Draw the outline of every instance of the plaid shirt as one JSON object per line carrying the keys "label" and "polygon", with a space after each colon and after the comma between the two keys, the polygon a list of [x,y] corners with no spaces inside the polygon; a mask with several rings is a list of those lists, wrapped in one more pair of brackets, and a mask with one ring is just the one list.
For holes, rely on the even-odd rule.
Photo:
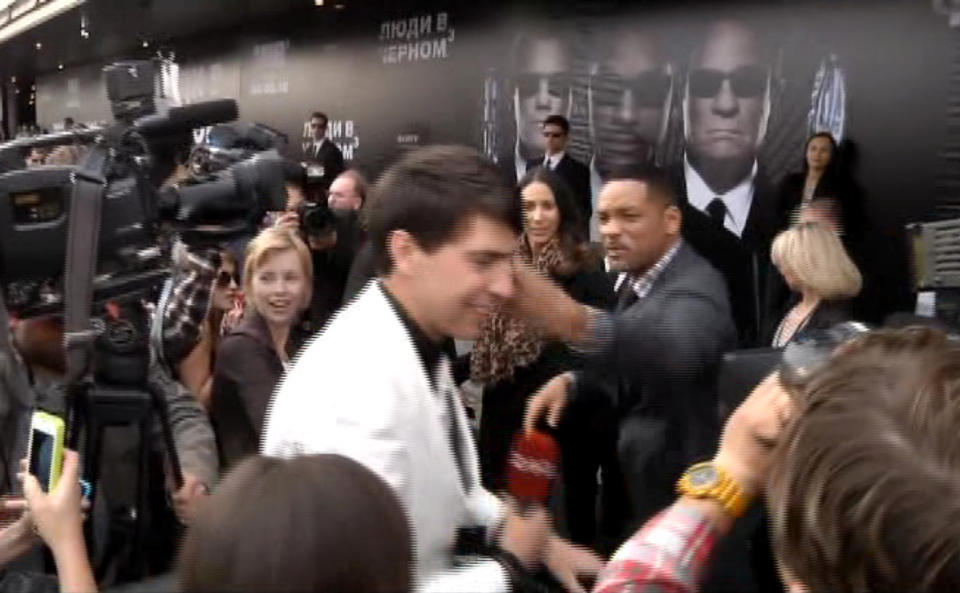
{"label": "plaid shirt", "polygon": [[[583,353],[593,353],[603,350],[604,345],[612,339],[614,326],[614,315],[606,311],[588,308],[588,328],[587,336],[580,342],[571,345],[574,350]],[[629,282],[637,295],[638,299],[643,299],[648,295],[656,281],[667,267],[673,260],[683,243],[682,239],[676,242],[661,258],[642,275],[638,277],[627,273],[620,274],[615,285],[615,291],[619,292],[623,282]]]}
{"label": "plaid shirt", "polygon": [[621,273],[618,278],[614,289],[618,292],[624,281],[629,282],[640,300],[645,298],[649,293],[654,283],[673,259],[681,246],[683,240],[678,240],[657,262],[642,275],[638,277],[634,275],[626,273]]}
{"label": "plaid shirt", "polygon": [[674,505],[667,509],[647,522],[640,530],[617,551],[598,578],[594,593],[692,593],[697,591],[703,572],[717,539],[717,533],[708,517],[697,510]]}
{"label": "plaid shirt", "polygon": [[175,270],[172,276],[172,287],[165,309],[159,313],[162,317],[163,358],[170,369],[174,369],[193,349],[200,340],[202,328],[211,306],[211,297],[220,261],[219,250],[214,248],[198,249],[190,249],[179,243],[175,249]]}

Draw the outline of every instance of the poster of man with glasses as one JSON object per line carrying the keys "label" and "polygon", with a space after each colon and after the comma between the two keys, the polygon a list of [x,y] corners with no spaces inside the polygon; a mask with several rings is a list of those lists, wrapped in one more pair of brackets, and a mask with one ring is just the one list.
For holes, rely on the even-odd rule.
{"label": "poster of man with glasses", "polygon": [[711,220],[748,244],[761,249],[769,242],[775,226],[773,185],[758,163],[757,155],[768,129],[773,91],[773,52],[766,51],[756,32],[740,21],[720,20],[707,27],[704,36],[691,53],[682,102],[685,149],[683,165],[683,193],[690,205],[709,216]]}

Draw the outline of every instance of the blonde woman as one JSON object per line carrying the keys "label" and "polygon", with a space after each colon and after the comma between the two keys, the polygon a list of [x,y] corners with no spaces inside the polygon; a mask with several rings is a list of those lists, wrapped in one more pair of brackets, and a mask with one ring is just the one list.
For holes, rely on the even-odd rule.
{"label": "blonde woman", "polygon": [[837,234],[821,223],[800,223],[779,234],[772,245],[771,257],[793,294],[778,324],[770,336],[770,342],[773,347],[781,347],[801,337],[810,330],[823,329],[850,319],[849,300],[859,294],[862,286],[862,278],[859,270],[850,258]]}
{"label": "blonde woman", "polygon": [[245,301],[244,315],[238,326],[222,339],[215,365],[212,395],[211,418],[215,426],[222,467],[226,470],[247,455],[256,453],[267,407],[275,387],[289,363],[294,349],[291,339],[291,330],[310,301],[313,276],[311,256],[307,247],[294,231],[279,226],[263,230],[247,247],[243,274]]}

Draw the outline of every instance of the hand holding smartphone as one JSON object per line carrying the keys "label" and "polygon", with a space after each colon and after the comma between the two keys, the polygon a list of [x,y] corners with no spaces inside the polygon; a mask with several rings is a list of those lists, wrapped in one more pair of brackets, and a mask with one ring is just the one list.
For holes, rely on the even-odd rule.
{"label": "hand holding smartphone", "polygon": [[36,477],[43,491],[49,493],[54,489],[60,477],[63,467],[65,439],[65,424],[62,418],[42,411],[35,411],[32,420],[28,451],[28,472]]}

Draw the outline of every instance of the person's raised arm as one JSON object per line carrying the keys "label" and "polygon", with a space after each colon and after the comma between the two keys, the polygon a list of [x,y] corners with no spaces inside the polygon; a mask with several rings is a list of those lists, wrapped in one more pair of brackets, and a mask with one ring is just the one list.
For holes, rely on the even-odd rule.
{"label": "person's raised arm", "polygon": [[741,494],[735,504],[709,493],[683,493],[673,505],[649,521],[615,553],[597,583],[594,593],[604,593],[672,591],[683,593],[696,591],[717,540],[729,531],[747,500],[760,495],[772,458],[773,449],[794,416],[792,400],[775,373],[760,384],[732,415],[725,426],[719,447],[712,461],[712,469],[716,474],[725,476]]}

